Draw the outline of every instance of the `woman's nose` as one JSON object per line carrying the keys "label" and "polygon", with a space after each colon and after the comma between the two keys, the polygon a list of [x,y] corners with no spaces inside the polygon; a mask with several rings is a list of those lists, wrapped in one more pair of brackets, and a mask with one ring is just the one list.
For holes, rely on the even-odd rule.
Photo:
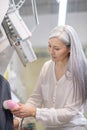
{"label": "woman's nose", "polygon": [[54,49],[52,48],[50,48],[50,54],[53,54],[54,53]]}

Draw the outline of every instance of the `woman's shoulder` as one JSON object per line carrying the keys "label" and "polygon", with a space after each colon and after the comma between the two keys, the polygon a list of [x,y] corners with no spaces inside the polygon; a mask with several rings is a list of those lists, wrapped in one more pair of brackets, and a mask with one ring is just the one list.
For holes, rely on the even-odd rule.
{"label": "woman's shoulder", "polygon": [[54,61],[50,60],[48,61],[47,61],[43,64],[42,69],[43,74],[44,73],[48,71],[48,70],[52,68],[53,62]]}
{"label": "woman's shoulder", "polygon": [[43,64],[43,67],[48,67],[53,64],[53,61],[51,60],[47,61]]}

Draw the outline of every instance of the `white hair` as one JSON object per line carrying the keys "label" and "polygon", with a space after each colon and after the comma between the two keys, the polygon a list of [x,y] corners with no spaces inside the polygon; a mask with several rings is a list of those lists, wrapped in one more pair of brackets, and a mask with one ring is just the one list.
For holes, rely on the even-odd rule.
{"label": "white hair", "polygon": [[71,26],[67,25],[63,25],[55,27],[50,33],[49,38],[49,39],[55,37],[56,37],[62,41],[66,46],[70,48],[69,64],[68,69],[67,67],[67,71],[69,68],[72,76],[73,85],[75,89],[73,90],[77,90],[77,86],[78,87],[81,93],[82,97],[82,101],[86,101],[87,97],[87,61],[84,53],[83,50],[80,40],[76,32]]}

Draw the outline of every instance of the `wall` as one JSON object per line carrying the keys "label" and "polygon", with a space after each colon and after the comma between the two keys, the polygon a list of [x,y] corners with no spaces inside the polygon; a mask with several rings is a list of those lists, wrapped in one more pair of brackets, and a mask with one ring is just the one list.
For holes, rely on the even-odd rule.
{"label": "wall", "polygon": [[[32,34],[33,34],[31,38],[32,44],[35,47],[40,47],[47,46],[48,36],[49,33],[51,29],[57,25],[57,21],[58,17],[57,15],[42,15],[44,16],[39,16],[39,22],[40,24],[38,25],[36,29]],[[76,30],[83,43],[86,43],[87,39],[86,32],[87,34],[86,30],[87,24],[87,12],[83,12],[85,13],[71,13],[67,14],[66,19],[66,24],[68,24],[74,27]],[[31,21],[34,21],[33,17],[31,16],[27,17],[24,17],[24,19],[26,23],[32,32],[33,27],[35,24],[35,23]]]}

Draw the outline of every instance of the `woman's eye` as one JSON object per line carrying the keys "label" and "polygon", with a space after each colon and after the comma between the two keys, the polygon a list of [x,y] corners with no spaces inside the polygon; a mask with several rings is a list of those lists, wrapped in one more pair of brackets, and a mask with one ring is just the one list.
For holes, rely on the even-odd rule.
{"label": "woman's eye", "polygon": [[54,48],[55,50],[59,50],[59,48]]}
{"label": "woman's eye", "polygon": [[51,48],[51,45],[48,45],[49,48]]}

